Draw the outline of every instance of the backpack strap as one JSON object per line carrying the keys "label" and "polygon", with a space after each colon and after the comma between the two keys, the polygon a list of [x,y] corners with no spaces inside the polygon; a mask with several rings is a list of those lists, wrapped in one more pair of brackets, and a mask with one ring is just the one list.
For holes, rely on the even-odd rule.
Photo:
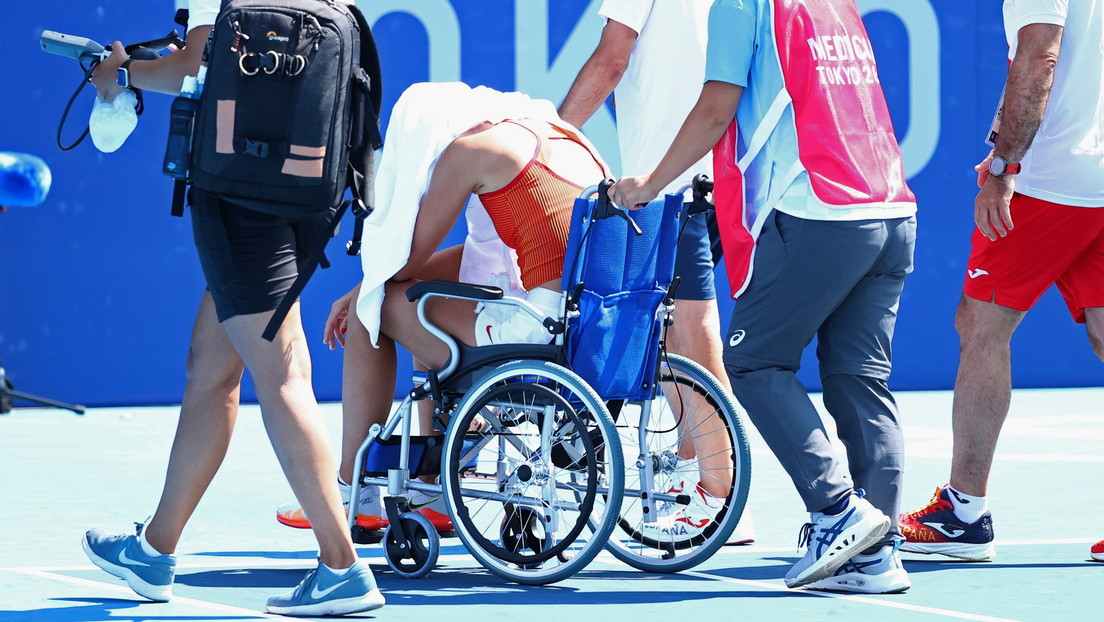
{"label": "backpack strap", "polygon": [[352,201],[345,201],[337,209],[319,239],[315,248],[311,250],[307,262],[301,267],[295,280],[278,305],[264,331],[262,337],[269,342],[273,341],[279,328],[304,289],[307,283],[319,266],[328,267],[324,252],[329,239],[334,236],[344,214]]}
{"label": "backpack strap", "polygon": [[360,32],[360,53],[350,87],[353,93],[352,115],[353,145],[350,151],[347,183],[353,194],[355,201],[352,207],[355,217],[353,236],[346,245],[347,255],[356,256],[360,252],[364,218],[374,209],[371,191],[374,168],[375,151],[383,147],[383,140],[379,125],[379,115],[382,105],[382,81],[379,55],[370,26],[363,14],[354,3],[346,6],[358,25]]}

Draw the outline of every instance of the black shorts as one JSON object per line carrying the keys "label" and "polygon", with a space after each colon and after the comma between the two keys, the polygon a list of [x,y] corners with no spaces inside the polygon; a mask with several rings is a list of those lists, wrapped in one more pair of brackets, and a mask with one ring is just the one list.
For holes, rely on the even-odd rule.
{"label": "black shorts", "polygon": [[276,308],[297,277],[300,269],[323,240],[333,211],[323,211],[298,219],[268,214],[247,209],[193,189],[189,199],[194,238],[208,290],[213,298],[220,323],[232,317],[272,311]]}
{"label": "black shorts", "polygon": [[674,274],[681,279],[674,298],[682,300],[712,300],[716,298],[716,291],[714,275],[714,243],[719,237],[715,230],[715,213],[712,209],[689,217],[684,209],[681,220]]}

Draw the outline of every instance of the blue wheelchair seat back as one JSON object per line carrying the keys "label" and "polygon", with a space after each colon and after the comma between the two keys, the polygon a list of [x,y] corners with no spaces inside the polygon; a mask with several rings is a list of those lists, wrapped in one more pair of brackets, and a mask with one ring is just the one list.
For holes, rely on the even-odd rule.
{"label": "blue wheelchair seat back", "polygon": [[681,194],[666,196],[628,214],[642,233],[637,234],[627,219],[620,217],[594,218],[603,211],[602,198],[576,199],[566,252],[563,288],[572,296],[571,306],[577,306],[578,316],[569,318],[566,335],[566,352],[569,368],[589,383],[603,399],[645,400],[654,397],[654,383],[664,320],[663,307],[673,276],[678,233],[678,221],[684,198]]}

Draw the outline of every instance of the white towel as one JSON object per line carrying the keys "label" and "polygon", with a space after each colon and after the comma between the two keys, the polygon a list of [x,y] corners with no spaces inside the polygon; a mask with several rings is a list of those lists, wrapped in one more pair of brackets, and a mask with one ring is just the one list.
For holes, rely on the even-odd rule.
{"label": "white towel", "polygon": [[376,205],[372,214],[365,219],[361,253],[364,278],[355,312],[368,331],[375,346],[378,338],[385,282],[404,267],[408,258],[420,202],[427,188],[435,162],[446,147],[459,135],[484,122],[494,123],[513,118],[534,118],[562,124],[552,103],[546,100],[534,100],[521,93],[504,93],[485,87],[472,88],[464,83],[420,83],[411,86],[401,95],[392,112],[375,184]]}

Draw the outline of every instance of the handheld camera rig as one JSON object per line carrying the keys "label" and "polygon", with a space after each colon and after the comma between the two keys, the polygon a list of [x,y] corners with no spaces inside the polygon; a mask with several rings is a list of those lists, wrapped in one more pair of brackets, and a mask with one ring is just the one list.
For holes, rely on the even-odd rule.
{"label": "handheld camera rig", "polygon": [[[90,39],[49,30],[45,30],[40,37],[40,46],[43,51],[77,60],[84,74],[81,83],[70,98],[59,122],[56,138],[58,147],[64,151],[72,149],[81,143],[89,134],[87,126],[79,138],[68,146],[63,145],[61,136],[64,125],[74,101],[89,81],[92,73],[97,65],[111,54],[111,48],[100,44]],[[154,60],[160,57],[165,50],[174,51],[183,47],[184,41],[175,29],[164,37],[125,46],[126,53],[134,60]],[[138,100],[137,113],[141,114],[143,110],[143,99],[140,89],[132,88]]]}

